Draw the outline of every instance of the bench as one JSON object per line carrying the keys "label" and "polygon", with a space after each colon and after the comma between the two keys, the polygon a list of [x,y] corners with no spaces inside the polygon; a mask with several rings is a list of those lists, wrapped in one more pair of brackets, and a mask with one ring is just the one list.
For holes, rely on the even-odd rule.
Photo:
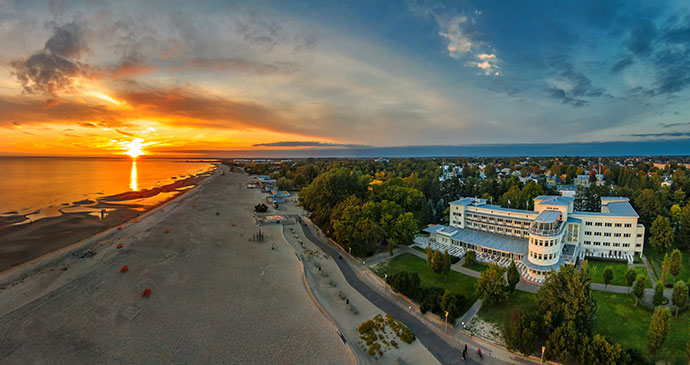
{"label": "bench", "polygon": [[355,306],[351,304],[350,305],[350,309],[354,314],[358,314],[359,313]]}

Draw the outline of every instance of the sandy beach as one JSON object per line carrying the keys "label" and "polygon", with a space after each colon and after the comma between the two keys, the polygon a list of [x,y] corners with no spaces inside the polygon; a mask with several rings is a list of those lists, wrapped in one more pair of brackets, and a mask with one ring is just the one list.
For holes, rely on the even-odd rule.
{"label": "sandy beach", "polygon": [[[160,187],[127,192],[91,200],[85,200],[67,203],[56,212],[57,216],[44,218],[29,222],[27,215],[16,214],[0,216],[0,271],[29,261],[92,236],[109,228],[121,225],[181,194],[186,190],[197,185],[212,173],[208,172],[177,181]],[[98,216],[98,212],[103,209],[108,212],[103,220]]]}
{"label": "sandy beach", "polygon": [[[49,264],[22,280],[12,280],[22,265],[0,273],[0,363],[50,362],[55,363],[121,363],[126,362],[145,363],[160,362],[333,364],[354,362],[351,353],[338,336],[336,327],[320,311],[305,289],[299,260],[283,240],[280,225],[261,226],[267,240],[263,243],[250,242],[248,238],[258,230],[250,208],[263,199],[263,194],[256,190],[239,189],[237,185],[250,181],[251,177],[237,173],[218,172],[194,189],[119,230],[112,229],[85,241],[83,249],[75,254],[54,254]],[[146,287],[151,289],[150,297],[140,296]],[[272,250],[272,242],[280,248]],[[120,272],[126,264],[128,271]]]}

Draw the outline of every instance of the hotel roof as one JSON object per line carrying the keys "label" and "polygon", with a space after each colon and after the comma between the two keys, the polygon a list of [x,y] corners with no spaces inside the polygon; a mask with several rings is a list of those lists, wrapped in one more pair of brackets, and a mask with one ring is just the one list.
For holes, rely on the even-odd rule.
{"label": "hotel roof", "polygon": [[544,210],[535,218],[535,222],[544,223],[554,223],[560,218],[561,214],[559,211],[551,210]]}
{"label": "hotel roof", "polygon": [[558,196],[542,195],[535,198],[534,197],[534,201],[538,201],[542,204],[550,205],[567,206],[575,201],[573,197]]}
{"label": "hotel roof", "polygon": [[629,202],[629,199],[624,197],[601,197],[602,203],[601,212],[582,212],[578,211],[572,213],[575,215],[598,216],[616,217],[633,218],[639,218],[639,216]]}
{"label": "hotel roof", "polygon": [[424,229],[425,232],[438,234],[460,241],[500,251],[515,253],[526,255],[528,251],[528,240],[522,239],[495,234],[469,229],[456,228],[443,225],[435,225]]}

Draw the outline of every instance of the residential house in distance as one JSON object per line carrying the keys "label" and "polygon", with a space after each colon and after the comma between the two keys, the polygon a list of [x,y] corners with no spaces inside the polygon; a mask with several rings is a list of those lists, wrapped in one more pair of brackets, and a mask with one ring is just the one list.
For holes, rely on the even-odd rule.
{"label": "residential house in distance", "polygon": [[432,244],[440,244],[451,249],[460,247],[466,250],[475,250],[479,256],[489,261],[505,263],[514,260],[525,278],[540,284],[547,273],[586,257],[596,257],[632,261],[634,256],[642,256],[645,227],[638,223],[638,216],[626,197],[601,197],[601,212],[584,212],[574,211],[574,198],[565,196],[539,196],[534,199],[534,211],[505,208],[487,203],[486,199],[464,198],[450,203],[450,225],[433,225],[424,230],[430,234],[428,241]]}

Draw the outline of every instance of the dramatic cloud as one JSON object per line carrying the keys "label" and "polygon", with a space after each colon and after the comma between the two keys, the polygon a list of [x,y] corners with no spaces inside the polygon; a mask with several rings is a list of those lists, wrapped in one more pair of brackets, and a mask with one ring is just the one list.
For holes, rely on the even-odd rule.
{"label": "dramatic cloud", "polygon": [[681,123],[659,123],[659,127],[660,126],[664,128],[668,128],[681,126],[690,125],[690,122],[683,122]]}
{"label": "dramatic cloud", "polygon": [[80,76],[87,76],[89,67],[75,60],[84,52],[88,50],[84,37],[84,32],[79,24],[72,22],[63,25],[53,27],[54,33],[45,44],[44,49],[35,53],[26,59],[15,60],[10,63],[12,73],[21,84],[27,93],[43,93],[49,95],[55,95],[62,91],[73,91],[73,78]]}
{"label": "dramatic cloud", "polygon": [[282,142],[262,143],[254,144],[253,147],[342,147],[351,148],[368,147],[367,145],[351,144],[332,143],[315,141],[280,141]]}

